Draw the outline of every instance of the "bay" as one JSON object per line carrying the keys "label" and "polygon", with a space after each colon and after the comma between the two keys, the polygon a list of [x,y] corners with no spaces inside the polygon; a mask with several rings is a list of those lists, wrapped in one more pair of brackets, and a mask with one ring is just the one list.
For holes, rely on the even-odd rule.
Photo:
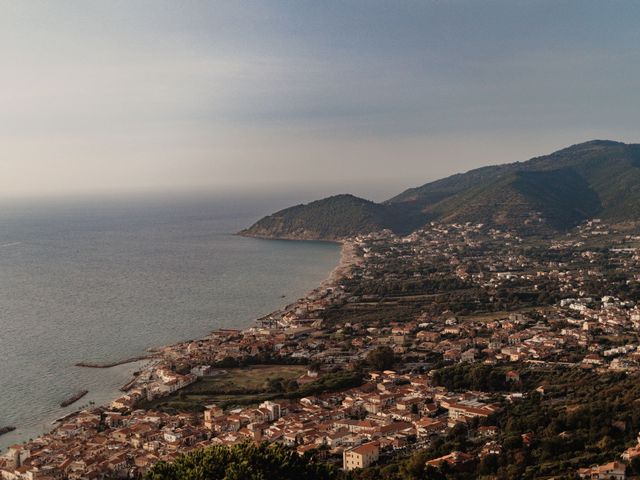
{"label": "bay", "polygon": [[[108,369],[86,369],[73,366],[78,361],[109,362],[144,354],[147,349],[202,336],[217,328],[245,328],[255,319],[303,295],[320,283],[339,262],[339,246],[331,243],[264,240],[239,237],[233,234],[263,215],[298,200],[285,198],[247,199],[224,197],[158,197],[98,198],[48,201],[10,202],[0,204],[0,425],[14,425],[19,429],[0,438],[0,449],[36,436],[51,428],[51,421],[90,402],[102,404],[118,395],[118,390],[140,364],[128,364]],[[62,410],[58,403],[82,388],[90,393],[74,405]]]}

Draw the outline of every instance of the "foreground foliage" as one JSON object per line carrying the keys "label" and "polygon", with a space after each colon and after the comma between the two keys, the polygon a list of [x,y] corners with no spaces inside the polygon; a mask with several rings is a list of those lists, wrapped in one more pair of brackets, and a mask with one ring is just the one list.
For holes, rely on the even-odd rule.
{"label": "foreground foliage", "polygon": [[175,462],[171,463],[162,462],[156,465],[152,469],[144,478],[148,480],[262,480],[270,479],[295,480],[299,479],[312,480],[328,480],[336,477],[336,472],[333,467],[313,461],[308,457],[301,457],[292,449],[280,445],[263,443],[259,445],[247,443],[231,446],[215,446],[180,456]]}

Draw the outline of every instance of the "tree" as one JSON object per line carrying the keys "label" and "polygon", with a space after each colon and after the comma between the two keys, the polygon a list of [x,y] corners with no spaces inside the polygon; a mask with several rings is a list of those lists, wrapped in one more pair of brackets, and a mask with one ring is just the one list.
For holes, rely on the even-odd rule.
{"label": "tree", "polygon": [[393,351],[390,347],[384,346],[380,346],[368,353],[367,358],[367,363],[373,368],[377,370],[383,370],[390,369],[393,365],[395,360]]}
{"label": "tree", "polygon": [[294,379],[290,379],[285,382],[284,386],[286,391],[289,392],[294,392],[298,390],[299,386],[298,382]]}
{"label": "tree", "polygon": [[279,377],[280,378],[267,378],[266,382],[266,386],[269,391],[276,392],[281,392],[285,391],[285,387],[283,382],[283,378]]}
{"label": "tree", "polygon": [[320,373],[322,368],[322,363],[318,361],[313,361],[315,362],[310,363],[308,367],[308,369],[311,373],[312,372]]}
{"label": "tree", "polygon": [[496,455],[489,455],[482,458],[479,467],[479,473],[483,475],[488,475],[496,473],[499,467],[498,456]]}
{"label": "tree", "polygon": [[[423,478],[427,480],[446,480],[446,476],[438,469],[434,467],[430,466],[427,466],[425,470],[425,475]],[[443,465],[447,465],[446,463]]]}
{"label": "tree", "polygon": [[145,480],[261,480],[270,479],[297,480],[303,478],[307,480],[331,480],[337,478],[337,473],[334,467],[316,462],[312,458],[305,456],[300,456],[292,449],[281,445],[264,443],[257,445],[249,442],[232,446],[215,446],[189,453],[179,457],[172,463],[161,462],[155,465],[145,476]]}

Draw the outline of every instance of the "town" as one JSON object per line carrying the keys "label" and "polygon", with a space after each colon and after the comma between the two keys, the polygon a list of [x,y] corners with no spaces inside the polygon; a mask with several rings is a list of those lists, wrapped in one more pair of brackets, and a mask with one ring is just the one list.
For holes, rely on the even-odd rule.
{"label": "town", "polygon": [[[400,469],[404,463],[418,460],[424,471],[445,471],[453,478],[476,478],[482,474],[500,478],[540,478],[563,474],[573,478],[626,478],[627,474],[640,474],[640,418],[634,410],[635,388],[640,370],[640,236],[593,219],[560,237],[523,238],[517,233],[476,224],[431,224],[405,237],[385,231],[354,237],[343,244],[343,261],[333,277],[305,297],[259,320],[247,330],[217,330],[206,337],[157,349],[152,358],[124,388],[123,395],[105,406],[80,411],[60,421],[53,431],[27,443],[13,446],[0,459],[2,480],[139,478],[159,462],[170,462],[184,453],[210,446],[264,441],[283,444],[357,475],[361,468]],[[584,422],[598,403],[613,391],[619,395],[603,415]],[[535,421],[544,411],[549,422]]]}

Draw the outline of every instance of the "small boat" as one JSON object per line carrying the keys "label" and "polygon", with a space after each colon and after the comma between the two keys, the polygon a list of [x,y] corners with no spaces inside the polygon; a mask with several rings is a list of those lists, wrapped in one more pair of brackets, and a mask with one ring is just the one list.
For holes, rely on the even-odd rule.
{"label": "small boat", "polygon": [[60,407],[64,408],[74,403],[83,397],[88,393],[88,390],[82,390],[60,403]]}
{"label": "small boat", "polygon": [[15,428],[17,427],[11,426],[0,427],[0,436],[1,436],[8,433],[13,431],[17,429]]}

